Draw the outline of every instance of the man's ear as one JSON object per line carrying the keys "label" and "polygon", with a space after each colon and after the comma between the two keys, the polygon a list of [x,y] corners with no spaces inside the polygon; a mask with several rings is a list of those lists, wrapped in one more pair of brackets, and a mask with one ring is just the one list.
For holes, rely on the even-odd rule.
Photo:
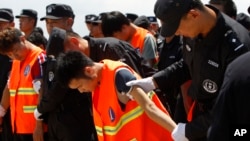
{"label": "man's ear", "polygon": [[193,17],[194,18],[198,17],[200,15],[199,11],[198,11],[195,9],[191,9],[188,13],[188,15]]}
{"label": "man's ear", "polygon": [[24,35],[22,35],[19,37],[20,41],[24,43],[25,41],[26,40]]}
{"label": "man's ear", "polygon": [[15,27],[15,23],[13,22],[11,22],[10,25],[11,27]]}
{"label": "man's ear", "polygon": [[72,27],[74,22],[74,19],[72,18],[68,18],[67,21],[67,25],[70,27]]}
{"label": "man's ear", "polygon": [[84,73],[88,76],[92,77],[92,76],[94,72],[94,70],[92,66],[86,66],[84,69]]}
{"label": "man's ear", "polygon": [[69,42],[70,40],[70,43],[76,46],[79,46],[79,40],[75,37],[70,37]]}

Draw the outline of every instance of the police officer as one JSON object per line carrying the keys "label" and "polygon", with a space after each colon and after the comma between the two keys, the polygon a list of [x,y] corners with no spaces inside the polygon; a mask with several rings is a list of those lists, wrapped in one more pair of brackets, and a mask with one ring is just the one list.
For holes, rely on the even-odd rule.
{"label": "police officer", "polygon": [[157,87],[161,89],[166,89],[179,86],[188,80],[192,80],[191,85],[188,91],[188,95],[196,102],[192,108],[189,118],[190,122],[186,123],[179,123],[172,133],[173,140],[206,140],[206,134],[211,121],[210,113],[222,84],[225,70],[230,62],[247,51],[250,46],[250,41],[247,30],[234,20],[223,14],[218,10],[211,6],[206,6],[199,0],[157,0],[154,10],[156,15],[162,22],[162,26],[161,33],[163,36],[180,35],[184,36],[183,59],[167,68],[164,70],[157,73],[151,77],[140,80],[133,81],[127,84],[130,85],[140,85],[144,90],[148,91]]}
{"label": "police officer", "polygon": [[[163,70],[167,67],[176,62],[182,59],[182,44],[183,46],[182,38],[181,36],[177,36],[173,35],[174,36],[166,37],[160,45],[159,48],[159,60],[157,66],[159,71]],[[172,115],[173,118],[177,123],[181,121],[181,122],[185,122],[186,120],[186,112],[182,100],[183,102],[182,93],[185,97],[184,92],[185,91],[181,92],[181,88],[173,88],[164,90],[166,89],[158,90],[160,89],[155,90],[160,93],[158,95],[165,107],[169,107],[170,110],[169,110]]]}
{"label": "police officer", "polygon": [[[214,115],[212,123],[209,129],[208,136],[208,141],[231,140],[229,139],[237,140],[241,140],[242,138],[245,140],[249,140],[250,110],[245,107],[249,107],[249,103],[250,95],[249,96],[250,88],[250,62],[249,64],[250,56],[250,51],[234,60],[228,67],[225,73],[225,77],[219,94],[213,109],[213,115]],[[242,136],[234,137],[234,132],[235,134],[236,129],[246,129],[247,133]],[[245,136],[248,137],[249,138],[245,138]]]}
{"label": "police officer", "polygon": [[[53,84],[57,83],[54,73],[54,67],[57,65],[53,58],[48,57],[48,61],[43,64],[44,73],[42,89],[43,91],[43,96],[41,100],[39,105],[43,105],[41,109],[43,109],[42,112],[45,113],[44,118],[48,123],[48,129],[49,137],[51,141],[68,141],[81,140],[96,141],[97,139],[91,112],[91,95],[83,95],[75,90],[70,90],[59,85],[59,88]],[[64,29],[68,31],[73,31],[72,25],[73,26],[75,15],[70,5],[64,4],[57,4],[53,3],[46,6],[46,15],[39,20],[45,20],[47,29],[47,31],[51,37],[51,32],[54,27],[58,27]],[[52,44],[59,48],[61,44]],[[46,48],[46,55],[52,55],[48,53],[50,53]],[[48,44],[52,43],[48,40]]]}

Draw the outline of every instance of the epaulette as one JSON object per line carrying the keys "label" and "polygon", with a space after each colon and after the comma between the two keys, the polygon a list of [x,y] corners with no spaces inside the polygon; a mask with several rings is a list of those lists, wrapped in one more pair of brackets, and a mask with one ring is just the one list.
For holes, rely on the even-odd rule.
{"label": "epaulette", "polygon": [[244,47],[244,45],[238,38],[236,34],[233,30],[228,30],[224,35],[227,41],[228,41],[231,48],[232,49],[235,51],[239,50],[240,48]]}

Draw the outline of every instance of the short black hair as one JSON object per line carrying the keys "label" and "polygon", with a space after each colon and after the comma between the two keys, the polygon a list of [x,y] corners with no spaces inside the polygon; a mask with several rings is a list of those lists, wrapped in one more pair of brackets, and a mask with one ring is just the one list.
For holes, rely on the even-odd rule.
{"label": "short black hair", "polygon": [[221,12],[223,12],[230,17],[231,17],[235,18],[237,15],[237,9],[236,5],[233,0],[210,0],[209,2],[210,4],[214,4],[221,5],[223,7],[223,11]]}
{"label": "short black hair", "polygon": [[113,11],[111,12],[107,12],[102,18],[102,25],[101,23],[102,27],[101,26],[102,30],[102,31],[105,37],[112,37],[114,33],[122,30],[122,26],[125,25],[130,25],[130,21],[129,20],[125,15],[118,11]]}
{"label": "short black hair", "polygon": [[93,60],[92,60],[88,57],[82,53],[78,51],[70,51],[66,53],[61,53],[57,59],[57,65],[56,74],[59,81],[62,85],[68,87],[68,85],[72,79],[84,78],[85,79],[92,79],[88,76],[84,74],[83,70],[84,68],[88,66],[93,66],[94,64]]}
{"label": "short black hair", "polygon": [[32,33],[31,34],[27,39],[29,41],[34,44],[38,46],[42,45],[46,48],[47,43],[48,41],[47,40],[40,32],[36,31]]}

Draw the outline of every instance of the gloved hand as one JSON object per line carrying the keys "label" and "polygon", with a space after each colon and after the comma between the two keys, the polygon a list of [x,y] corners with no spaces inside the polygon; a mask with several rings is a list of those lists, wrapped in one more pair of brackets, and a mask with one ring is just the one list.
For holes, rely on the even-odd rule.
{"label": "gloved hand", "polygon": [[135,85],[140,87],[147,93],[155,89],[156,88],[153,82],[153,78],[151,77],[147,77],[147,78],[135,80],[130,81],[125,84],[128,86],[135,86]]}
{"label": "gloved hand", "polygon": [[40,117],[42,116],[42,112],[41,114],[37,109],[37,107],[34,111],[34,116],[36,120],[44,120]]}
{"label": "gloved hand", "polygon": [[186,124],[182,123],[178,123],[176,127],[173,131],[172,133],[172,137],[174,140],[175,141],[190,141],[186,138],[185,133],[185,128]]}
{"label": "gloved hand", "polygon": [[39,94],[39,91],[41,87],[41,82],[38,80],[33,80],[32,83],[33,83],[33,87],[36,93]]}

